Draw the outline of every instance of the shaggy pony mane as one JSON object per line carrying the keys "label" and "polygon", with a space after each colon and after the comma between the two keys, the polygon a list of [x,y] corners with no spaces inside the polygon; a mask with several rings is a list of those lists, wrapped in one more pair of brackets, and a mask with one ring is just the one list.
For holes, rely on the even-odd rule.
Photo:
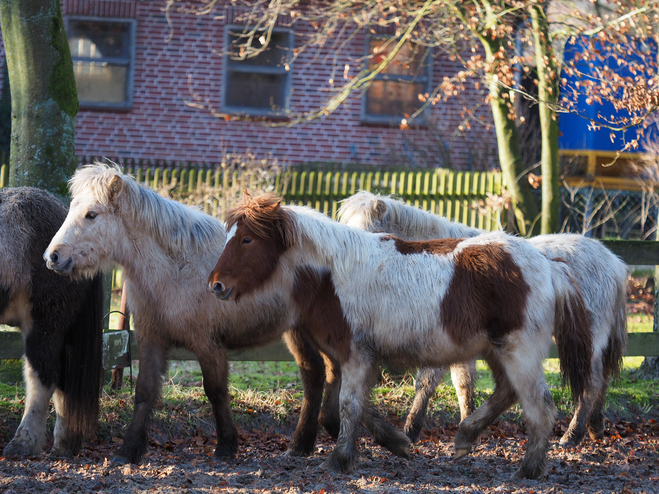
{"label": "shaggy pony mane", "polygon": [[240,220],[259,237],[264,239],[276,237],[282,240],[285,246],[289,247],[297,241],[297,230],[293,216],[286,209],[281,207],[281,198],[271,193],[267,193],[254,198],[246,192],[240,204],[226,212],[226,229],[230,229]]}
{"label": "shaggy pony mane", "polygon": [[[219,238],[223,243],[226,232],[221,222],[217,219],[176,201],[162,197],[154,191],[140,185],[129,175],[123,173],[116,165],[112,166],[100,163],[95,163],[79,168],[69,182],[72,198],[91,196],[105,207],[111,210],[117,207],[124,207],[134,225],[138,225],[155,238],[163,247],[179,249],[200,248],[210,243],[217,243]],[[118,197],[114,198],[111,185],[116,176],[122,180],[122,189]]]}
{"label": "shaggy pony mane", "polygon": [[338,219],[345,224],[349,224],[352,218],[360,218],[363,222],[362,229],[371,230],[380,221],[391,227],[395,227],[399,230],[393,233],[409,240],[417,240],[429,238],[464,238],[473,237],[485,233],[485,231],[455,222],[443,217],[428,214],[424,211],[409,205],[394,197],[376,194],[365,191],[361,191],[341,201],[341,205],[338,212]]}

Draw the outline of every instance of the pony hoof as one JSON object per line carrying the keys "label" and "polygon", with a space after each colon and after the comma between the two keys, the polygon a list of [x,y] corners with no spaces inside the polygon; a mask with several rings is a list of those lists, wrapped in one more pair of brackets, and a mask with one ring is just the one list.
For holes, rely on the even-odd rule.
{"label": "pony hoof", "polygon": [[455,448],[455,453],[454,458],[458,459],[467,455],[471,452],[471,448]]}
{"label": "pony hoof", "polygon": [[72,458],[77,452],[70,448],[66,447],[59,446],[57,447],[53,447],[50,452],[50,456],[57,458]]}
{"label": "pony hoof", "polygon": [[421,430],[420,428],[413,427],[409,427],[405,426],[404,431],[407,436],[410,440],[411,443],[415,443],[419,438]]}
{"label": "pony hoof", "polygon": [[33,456],[38,455],[42,450],[34,445],[25,443],[20,441],[12,441],[3,449],[3,455],[6,457],[12,457]]}
{"label": "pony hoof", "polygon": [[125,457],[117,455],[118,456],[116,456],[112,458],[112,462],[114,465],[121,466],[126,465],[130,463],[129,459]]}
{"label": "pony hoof", "polygon": [[545,470],[544,466],[538,465],[534,467],[522,465],[513,475],[513,480],[530,479],[535,480],[540,478],[545,474]]}
{"label": "pony hoof", "polygon": [[296,449],[288,449],[285,454],[286,456],[295,457],[306,457],[310,455],[311,453]]}
{"label": "pony hoof", "polygon": [[230,460],[234,458],[236,454],[236,450],[226,445],[221,445],[223,446],[218,445],[214,453],[214,456],[219,459]]}
{"label": "pony hoof", "polygon": [[559,445],[564,448],[571,449],[576,448],[576,447],[581,441],[581,437],[576,437],[573,435],[564,434],[561,438],[559,442]]}

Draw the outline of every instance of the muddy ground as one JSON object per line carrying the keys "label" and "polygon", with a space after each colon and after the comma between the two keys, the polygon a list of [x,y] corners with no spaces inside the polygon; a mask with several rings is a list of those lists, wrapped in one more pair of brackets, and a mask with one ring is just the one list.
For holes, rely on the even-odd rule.
{"label": "muddy ground", "polygon": [[606,438],[600,441],[585,440],[580,448],[567,450],[558,447],[558,439],[566,424],[565,419],[558,422],[549,455],[549,471],[546,478],[536,481],[512,481],[512,476],[519,464],[526,438],[523,428],[514,422],[499,421],[483,436],[473,454],[458,460],[452,459],[452,441],[457,427],[436,427],[426,430],[409,460],[394,457],[364,436],[360,441],[361,458],[357,470],[348,476],[326,472],[321,465],[333,446],[333,441],[323,432],[313,457],[295,458],[284,454],[289,437],[275,429],[240,431],[240,451],[237,458],[228,462],[215,459],[212,454],[215,439],[197,436],[174,438],[153,434],[150,449],[140,466],[114,466],[111,460],[122,439],[86,443],[81,455],[69,460],[51,458],[46,454],[21,460],[0,458],[0,493],[53,493],[86,492],[109,493],[209,493],[224,492],[247,493],[274,492],[280,493],[429,492],[630,493],[659,493],[659,424],[653,419],[633,423],[621,421],[607,424]]}

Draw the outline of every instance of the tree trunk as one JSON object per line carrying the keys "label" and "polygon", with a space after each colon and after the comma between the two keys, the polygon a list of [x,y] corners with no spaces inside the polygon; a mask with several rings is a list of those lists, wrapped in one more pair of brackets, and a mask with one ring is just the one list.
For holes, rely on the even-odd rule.
{"label": "tree trunk", "polygon": [[539,116],[541,133],[541,145],[542,197],[541,234],[557,233],[559,224],[559,200],[558,177],[559,173],[558,152],[558,123],[551,104],[558,102],[558,78],[557,65],[553,55],[547,20],[541,4],[535,4],[530,7],[533,31],[538,81]]}
{"label": "tree trunk", "polygon": [[67,182],[75,169],[75,120],[78,109],[78,102],[72,63],[59,0],[0,0],[0,24],[5,47],[12,99],[12,127],[9,186],[33,186],[48,190],[63,199],[67,194]]}
{"label": "tree trunk", "polygon": [[[503,96],[502,89],[494,79],[489,84],[489,96],[497,138],[497,144],[500,164],[507,187],[510,193],[519,232],[523,235],[531,235],[534,223],[539,213],[531,187],[527,179],[521,152],[519,134],[516,122],[511,117],[508,102]],[[480,37],[485,49],[487,62],[493,62],[495,53],[499,50],[500,42],[496,40],[492,40],[485,37]]]}

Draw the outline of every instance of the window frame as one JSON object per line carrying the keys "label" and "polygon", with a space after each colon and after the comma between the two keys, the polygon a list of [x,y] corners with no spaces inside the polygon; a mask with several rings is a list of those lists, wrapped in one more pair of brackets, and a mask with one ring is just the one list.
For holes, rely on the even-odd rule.
{"label": "window frame", "polygon": [[[100,109],[123,110],[129,110],[133,108],[134,98],[133,99],[134,85],[136,47],[137,19],[108,17],[70,15],[65,17],[65,28],[68,42],[70,30],[70,22],[77,21],[115,23],[128,25],[129,45],[129,50],[128,61],[122,57],[108,57],[101,60],[115,66],[127,66],[126,96],[126,100],[120,103],[110,102],[99,102],[79,100],[80,109]],[[94,59],[83,57],[72,57],[74,67],[77,61],[97,61],[100,59]]]}
{"label": "window frame", "polygon": [[[224,39],[224,47],[223,64],[220,99],[222,112],[229,114],[236,114],[255,117],[287,117],[290,109],[293,74],[293,66],[289,64],[289,69],[260,65],[247,65],[241,68],[238,64],[231,66],[231,62],[240,62],[231,59],[229,55],[229,51],[232,38],[231,33],[242,31],[245,26],[237,24],[229,24],[225,26]],[[230,72],[285,75],[285,80],[283,89],[284,95],[284,107],[280,110],[265,109],[250,107],[231,105],[226,102],[229,79]],[[294,29],[279,27],[273,27],[272,32],[278,34],[283,33],[287,35],[287,44],[286,49],[292,53],[294,48]]]}
{"label": "window frame", "polygon": [[[361,110],[360,121],[364,124],[379,124],[399,126],[404,116],[379,115],[367,113],[367,100],[369,87],[365,90],[361,100]],[[432,76],[433,66],[432,49],[426,46],[426,51],[424,63],[425,81],[424,93],[431,93],[432,84]],[[414,83],[419,76],[378,74],[373,81],[389,81]],[[366,36],[364,51],[368,54],[364,63],[364,69],[368,68],[370,52],[370,44],[373,39],[391,39],[396,37],[391,35],[381,34],[370,34]],[[411,125],[423,125],[427,124],[428,109],[426,108],[412,121]]]}

